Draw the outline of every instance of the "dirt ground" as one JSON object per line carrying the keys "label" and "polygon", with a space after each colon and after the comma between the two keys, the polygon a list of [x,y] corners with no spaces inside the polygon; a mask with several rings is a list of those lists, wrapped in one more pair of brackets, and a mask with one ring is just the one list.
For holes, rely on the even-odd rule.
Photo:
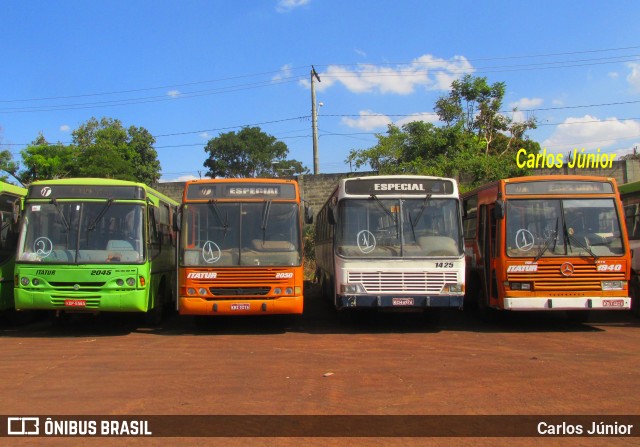
{"label": "dirt ground", "polygon": [[[145,326],[140,319],[127,315],[79,316],[61,324],[45,318],[26,324],[0,323],[1,415],[397,415],[640,415],[638,388],[640,381],[640,321],[624,311],[594,314],[586,324],[569,323],[559,314],[513,314],[488,323],[471,311],[445,310],[428,318],[418,314],[372,314],[348,323],[339,322],[334,311],[309,288],[303,317],[215,318],[204,320],[170,315],[158,329]],[[640,438],[563,438],[559,437],[479,438],[359,438],[345,437],[321,438],[192,438],[46,438],[30,439],[0,438],[0,445],[245,445],[258,446],[287,445],[380,445],[640,445]]]}

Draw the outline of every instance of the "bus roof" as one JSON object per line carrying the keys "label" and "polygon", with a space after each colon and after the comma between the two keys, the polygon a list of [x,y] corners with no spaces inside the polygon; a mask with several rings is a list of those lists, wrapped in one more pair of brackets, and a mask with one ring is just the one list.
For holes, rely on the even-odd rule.
{"label": "bus roof", "polygon": [[603,182],[610,183],[615,186],[616,182],[614,178],[608,177],[584,175],[574,175],[553,174],[549,175],[538,175],[517,177],[498,180],[484,184],[473,190],[463,193],[462,196],[465,197],[478,193],[480,191],[502,184],[528,183],[537,182]]}
{"label": "bus roof", "polygon": [[277,178],[230,178],[226,179],[215,179],[191,180],[186,182],[183,193],[183,202],[200,201],[206,201],[214,199],[229,200],[263,200],[267,199],[286,200],[299,200],[299,195],[298,184],[296,180]]}
{"label": "bus roof", "polygon": [[619,186],[618,188],[620,195],[624,195],[640,191],[640,181],[635,181],[637,182],[633,182],[620,185]]}
{"label": "bus roof", "polygon": [[[43,187],[87,186],[88,187],[115,187],[138,188],[144,191],[147,197],[157,200],[161,200],[175,206],[179,206],[179,203],[167,196],[143,183],[124,180],[97,178],[67,178],[63,179],[41,180],[32,182],[28,188],[27,198],[48,198],[41,192]],[[89,191],[72,191],[64,194],[64,198],[74,198],[74,193],[79,198],[106,198],[105,189],[93,189]],[[132,193],[127,193],[127,199],[142,199],[146,197],[135,197]]]}
{"label": "bus roof", "polygon": [[24,188],[19,186],[0,181],[0,192],[5,192],[19,196],[26,196],[28,190]]}

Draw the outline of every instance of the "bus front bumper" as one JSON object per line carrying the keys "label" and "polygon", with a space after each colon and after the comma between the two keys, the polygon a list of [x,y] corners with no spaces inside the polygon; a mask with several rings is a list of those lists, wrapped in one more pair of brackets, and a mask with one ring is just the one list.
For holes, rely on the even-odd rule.
{"label": "bus front bumper", "polygon": [[276,314],[302,314],[303,310],[303,296],[292,296],[269,299],[248,299],[244,300],[240,299],[226,300],[208,300],[196,297],[185,297],[181,296],[179,299],[179,313],[182,315],[253,315]]}
{"label": "bus front bumper", "polygon": [[518,298],[504,298],[504,309],[516,311],[542,311],[565,310],[590,310],[594,309],[603,310],[627,310],[631,308],[631,298],[627,297],[543,297],[532,298],[520,297]]}
{"label": "bus front bumper", "polygon": [[423,309],[435,307],[462,308],[464,297],[463,295],[433,295],[429,296],[417,295],[412,296],[386,295],[337,295],[336,303],[338,309],[349,308],[366,308],[389,309]]}
{"label": "bus front bumper", "polygon": [[95,293],[81,293],[59,292],[53,293],[15,289],[15,304],[17,310],[49,310],[71,312],[146,312],[148,305],[143,292],[139,290],[135,290],[123,292]]}

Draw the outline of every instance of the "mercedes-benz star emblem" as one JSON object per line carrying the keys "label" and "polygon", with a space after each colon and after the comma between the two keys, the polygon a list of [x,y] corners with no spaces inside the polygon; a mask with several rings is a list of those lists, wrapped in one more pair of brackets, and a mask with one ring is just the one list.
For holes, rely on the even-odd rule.
{"label": "mercedes-benz star emblem", "polygon": [[570,262],[566,262],[561,265],[560,270],[563,276],[571,276],[574,272],[574,267]]}

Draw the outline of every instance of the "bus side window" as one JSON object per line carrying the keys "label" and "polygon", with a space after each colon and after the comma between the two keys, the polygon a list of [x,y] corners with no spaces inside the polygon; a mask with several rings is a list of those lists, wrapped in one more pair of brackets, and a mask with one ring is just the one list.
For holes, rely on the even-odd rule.
{"label": "bus side window", "polygon": [[149,250],[150,258],[152,259],[158,255],[159,255],[161,247],[160,235],[158,231],[157,218],[157,208],[149,206],[148,217],[149,241]]}

